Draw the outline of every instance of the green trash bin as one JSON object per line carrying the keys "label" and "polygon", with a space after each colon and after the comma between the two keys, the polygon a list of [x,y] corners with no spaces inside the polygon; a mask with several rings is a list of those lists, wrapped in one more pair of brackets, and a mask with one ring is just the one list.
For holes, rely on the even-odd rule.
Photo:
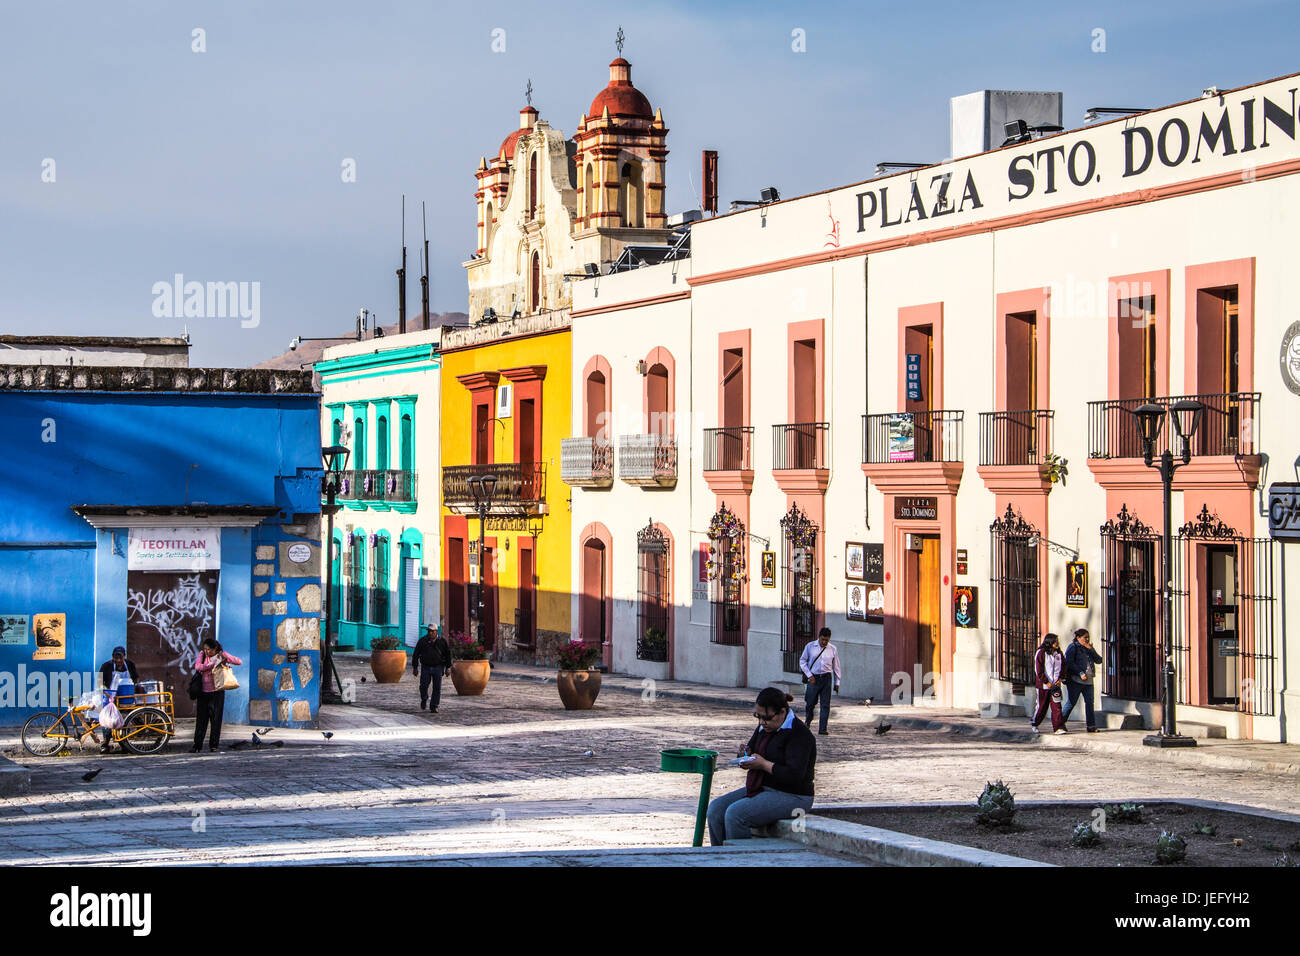
{"label": "green trash bin", "polygon": [[700,848],[703,844],[703,836],[711,787],[712,778],[716,765],[717,751],[692,748],[661,749],[661,770],[667,772],[701,774],[702,778],[694,835],[692,846]]}

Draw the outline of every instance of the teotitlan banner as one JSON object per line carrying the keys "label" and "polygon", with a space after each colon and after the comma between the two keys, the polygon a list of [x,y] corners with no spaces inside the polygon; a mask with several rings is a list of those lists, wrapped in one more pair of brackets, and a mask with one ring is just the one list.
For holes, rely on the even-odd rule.
{"label": "teotitlan banner", "polygon": [[192,571],[220,569],[220,528],[157,527],[133,529],[129,533],[127,564],[128,570],[157,571],[187,570]]}

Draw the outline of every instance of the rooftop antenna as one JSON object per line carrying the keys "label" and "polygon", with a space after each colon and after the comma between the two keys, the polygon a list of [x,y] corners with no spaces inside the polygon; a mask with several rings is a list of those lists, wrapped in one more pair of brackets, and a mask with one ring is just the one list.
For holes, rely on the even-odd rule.
{"label": "rooftop antenna", "polygon": [[405,197],[402,193],[401,213],[402,225],[402,262],[401,267],[397,272],[399,291],[399,334],[404,334],[406,330],[406,272],[407,250],[405,243]]}
{"label": "rooftop antenna", "polygon": [[430,329],[429,300],[429,245],[427,237],[427,220],[425,210],[425,202],[422,200],[422,226],[424,259],[421,280],[422,314],[422,325],[424,331]]}
{"label": "rooftop antenna", "polygon": [[619,56],[621,57],[625,40],[625,36],[620,25],[617,32],[616,39],[616,46]]}

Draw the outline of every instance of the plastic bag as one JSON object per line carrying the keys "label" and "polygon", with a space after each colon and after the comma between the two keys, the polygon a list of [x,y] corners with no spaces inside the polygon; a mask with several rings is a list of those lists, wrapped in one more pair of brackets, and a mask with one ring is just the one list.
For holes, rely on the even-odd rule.
{"label": "plastic bag", "polygon": [[97,709],[102,708],[106,698],[101,690],[93,690],[83,693],[77,702],[77,706]]}
{"label": "plastic bag", "polygon": [[116,730],[123,726],[124,720],[120,712],[111,699],[103,707],[100,712],[99,718],[99,722],[101,726],[107,729]]}

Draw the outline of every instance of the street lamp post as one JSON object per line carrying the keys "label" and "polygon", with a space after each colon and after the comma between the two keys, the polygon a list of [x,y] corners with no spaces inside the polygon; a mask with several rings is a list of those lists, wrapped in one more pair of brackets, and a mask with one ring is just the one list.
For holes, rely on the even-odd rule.
{"label": "street lamp post", "polygon": [[1181,399],[1172,406],[1173,427],[1181,444],[1181,462],[1177,464],[1171,447],[1167,447],[1160,456],[1158,465],[1154,463],[1154,448],[1167,412],[1166,407],[1153,403],[1144,404],[1135,410],[1146,466],[1159,469],[1163,488],[1162,625],[1164,658],[1163,671],[1163,714],[1161,731],[1144,737],[1144,744],[1157,747],[1196,747],[1196,739],[1178,734],[1176,720],[1176,676],[1173,659],[1172,566],[1172,483],[1175,470],[1191,461],[1191,442],[1200,424],[1204,409],[1202,403],[1188,399]]}
{"label": "street lamp post", "polygon": [[485,632],[485,574],[484,559],[486,519],[490,509],[497,478],[494,474],[490,474],[472,476],[468,480],[480,523],[479,543],[477,556],[478,576],[478,604],[477,635],[479,644],[484,644]]}
{"label": "street lamp post", "polygon": [[[321,637],[322,658],[321,693],[320,700],[321,704],[342,702],[342,687],[332,658],[333,591],[333,561],[334,553],[333,530],[333,517],[341,508],[336,503],[336,496],[340,488],[341,473],[346,466],[350,451],[344,446],[334,445],[321,450],[325,471],[321,484],[322,495],[325,499],[321,509],[326,516],[327,525],[325,557],[326,563],[326,578],[323,630]],[[330,683],[331,677],[338,689],[334,690]]]}

